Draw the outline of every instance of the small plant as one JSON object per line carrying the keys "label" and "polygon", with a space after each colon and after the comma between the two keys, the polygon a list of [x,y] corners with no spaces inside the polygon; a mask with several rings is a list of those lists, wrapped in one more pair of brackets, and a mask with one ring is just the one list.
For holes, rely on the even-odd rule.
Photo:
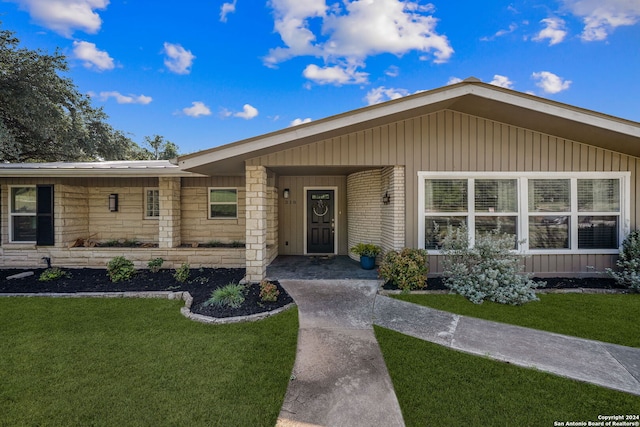
{"label": "small plant", "polygon": [[122,256],[118,256],[109,261],[107,265],[107,271],[111,281],[115,283],[124,280],[129,280],[135,273],[134,263],[127,259]]}
{"label": "small plant", "polygon": [[231,247],[236,248],[240,248],[245,246],[245,243],[242,241],[235,241],[235,240],[231,242]]}
{"label": "small plant", "polygon": [[71,277],[71,274],[57,267],[48,268],[42,272],[38,279],[40,281],[50,281],[57,280],[64,277]]}
{"label": "small plant", "polygon": [[261,301],[266,302],[273,302],[277,301],[277,299],[280,293],[276,285],[265,280],[264,280],[259,283],[260,290],[260,294],[259,294]]}
{"label": "small plant", "polygon": [[499,228],[490,232],[477,236],[473,247],[469,246],[468,230],[465,224],[455,228],[449,225],[442,245],[444,282],[447,287],[465,297],[475,304],[481,304],[485,299],[502,304],[519,305],[538,299],[533,289],[544,284],[532,281],[529,275],[522,273],[522,255],[514,252],[514,236],[506,233],[501,232]]}
{"label": "small plant", "polygon": [[617,272],[607,267],[606,272],[615,279],[617,283],[637,292],[640,292],[640,230],[634,230],[626,237],[622,244],[622,249],[619,255],[619,258],[616,263],[618,270]]}
{"label": "small plant", "polygon": [[219,240],[212,240],[207,243],[207,246],[214,247],[218,247],[223,246],[223,243]]}
{"label": "small plant", "polygon": [[155,258],[151,260],[147,263],[149,270],[153,273],[157,273],[160,269],[164,263],[164,259],[162,258]]}
{"label": "small plant", "polygon": [[379,269],[379,276],[387,281],[391,281],[405,293],[415,289],[420,289],[426,286],[427,275],[428,271],[428,255],[426,250],[422,249],[417,249],[405,248],[400,251],[389,251],[385,255]]}
{"label": "small plant", "polygon": [[360,256],[364,256],[374,258],[381,252],[381,248],[374,244],[370,244],[360,243],[351,248],[351,252],[355,254]]}
{"label": "small plant", "polygon": [[244,292],[245,288],[243,285],[232,283],[217,289],[212,292],[210,298],[203,304],[206,306],[214,305],[220,307],[239,308],[245,300]]}
{"label": "small plant", "polygon": [[181,283],[182,283],[186,282],[189,278],[190,274],[190,266],[188,263],[184,263],[178,268],[177,268],[173,276],[175,280]]}

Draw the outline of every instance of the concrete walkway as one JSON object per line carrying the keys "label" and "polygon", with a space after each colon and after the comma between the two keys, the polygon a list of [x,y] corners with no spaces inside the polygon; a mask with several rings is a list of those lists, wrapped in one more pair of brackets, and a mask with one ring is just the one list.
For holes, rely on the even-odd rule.
{"label": "concrete walkway", "polygon": [[277,423],[278,427],[291,426],[386,426],[391,427],[404,425],[399,405],[379,347],[374,335],[372,321],[378,282],[371,280],[324,281],[310,280],[279,280],[281,284],[293,298],[298,306],[299,320],[298,348],[293,373]]}
{"label": "concrete walkway", "polygon": [[279,280],[298,305],[300,324],[297,354],[293,373],[277,423],[278,427],[301,426],[400,426],[404,424],[396,396],[372,328],[374,324],[457,350],[527,367],[633,394],[640,395],[640,349],[572,337],[462,316],[412,304],[376,294],[379,282],[372,280]]}

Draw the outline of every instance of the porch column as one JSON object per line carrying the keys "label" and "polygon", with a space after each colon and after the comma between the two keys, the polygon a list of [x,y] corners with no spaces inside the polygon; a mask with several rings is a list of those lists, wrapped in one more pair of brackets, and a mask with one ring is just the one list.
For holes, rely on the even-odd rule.
{"label": "porch column", "polygon": [[266,168],[262,166],[247,166],[246,167],[246,280],[249,282],[259,282],[266,277],[267,253],[267,201],[268,197],[267,188],[267,175]]}
{"label": "porch column", "polygon": [[159,243],[159,248],[171,248],[178,247],[181,243],[181,181],[180,177],[159,177],[159,206],[160,210],[158,239]]}

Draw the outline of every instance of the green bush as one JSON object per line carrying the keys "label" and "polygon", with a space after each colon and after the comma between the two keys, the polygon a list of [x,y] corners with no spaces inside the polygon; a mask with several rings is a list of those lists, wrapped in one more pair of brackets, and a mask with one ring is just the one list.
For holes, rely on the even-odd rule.
{"label": "green bush", "polygon": [[232,283],[217,289],[212,292],[210,298],[203,304],[206,306],[212,305],[221,307],[221,306],[233,308],[237,308],[241,306],[245,299],[244,293],[245,287],[242,285]]}
{"label": "green bush", "polygon": [[606,272],[615,279],[617,283],[637,292],[640,292],[640,230],[634,230],[627,236],[623,242],[621,251],[617,262],[618,272],[607,267]]}
{"label": "green bush", "polygon": [[154,273],[158,272],[162,266],[164,262],[163,258],[156,258],[151,260],[147,263],[149,270]]}
{"label": "green bush", "polygon": [[428,255],[426,250],[422,249],[417,249],[405,248],[400,251],[390,251],[385,254],[379,268],[379,276],[384,279],[393,283],[404,292],[408,292],[412,290],[424,288],[426,285],[428,269]]}
{"label": "green bush", "polygon": [[532,281],[529,275],[522,273],[522,255],[513,252],[515,239],[513,235],[502,233],[499,229],[477,236],[473,247],[469,246],[468,230],[466,225],[454,228],[449,224],[442,246],[444,283],[447,287],[465,297],[475,304],[481,304],[485,299],[502,304],[518,305],[538,299],[533,289],[543,284]]}
{"label": "green bush", "polygon": [[107,265],[107,271],[111,281],[115,283],[124,280],[128,280],[134,275],[135,271],[134,265],[132,261],[128,260],[122,256],[118,256],[109,261]]}
{"label": "green bush", "polygon": [[190,274],[190,265],[187,263],[183,263],[175,272],[173,276],[175,280],[181,283],[182,283],[186,282],[189,278]]}
{"label": "green bush", "polygon": [[42,272],[38,279],[40,281],[50,281],[57,280],[64,277],[71,277],[71,273],[64,271],[57,267],[52,268],[48,268]]}
{"label": "green bush", "polygon": [[259,294],[261,301],[266,302],[273,302],[277,301],[277,299],[280,293],[276,285],[265,280],[264,280],[259,283],[260,290],[260,294]]}

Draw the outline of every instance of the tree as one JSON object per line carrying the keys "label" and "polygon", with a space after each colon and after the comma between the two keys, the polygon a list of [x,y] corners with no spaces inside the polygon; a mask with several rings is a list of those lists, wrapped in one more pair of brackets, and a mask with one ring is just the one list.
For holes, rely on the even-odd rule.
{"label": "tree", "polygon": [[164,137],[158,135],[154,135],[153,138],[145,135],[145,142],[152,150],[149,154],[149,159],[162,160],[168,160],[176,157],[180,154],[178,152],[179,148],[177,145],[169,141],[165,141]]}
{"label": "tree", "polygon": [[108,117],[101,108],[93,108],[89,97],[80,93],[71,79],[60,74],[69,70],[66,58],[58,50],[52,55],[43,52],[19,47],[19,41],[11,31],[0,29],[0,161],[9,162],[74,161],[126,159],[135,150],[136,145],[123,132],[113,129],[106,121]]}

